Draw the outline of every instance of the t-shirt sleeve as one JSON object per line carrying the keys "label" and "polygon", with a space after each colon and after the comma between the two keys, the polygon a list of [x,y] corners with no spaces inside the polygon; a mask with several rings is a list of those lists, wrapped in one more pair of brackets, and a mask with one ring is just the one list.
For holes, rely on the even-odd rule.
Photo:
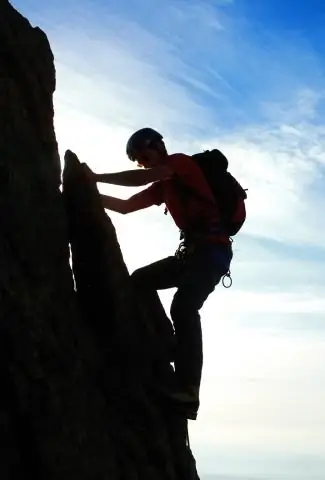
{"label": "t-shirt sleeve", "polygon": [[197,173],[197,165],[193,161],[190,156],[180,153],[169,155],[169,164],[175,174],[181,177],[191,177]]}
{"label": "t-shirt sleeve", "polygon": [[164,200],[163,195],[162,186],[160,182],[155,182],[147,188],[136,194],[132,196],[127,200],[129,204],[130,208],[130,212],[139,210],[147,208],[154,205],[161,205]]}

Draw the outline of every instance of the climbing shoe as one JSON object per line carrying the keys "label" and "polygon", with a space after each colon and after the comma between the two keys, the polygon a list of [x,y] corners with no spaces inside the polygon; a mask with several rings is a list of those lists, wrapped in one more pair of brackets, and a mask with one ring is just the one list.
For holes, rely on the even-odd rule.
{"label": "climbing shoe", "polygon": [[179,390],[174,391],[169,393],[169,398],[174,401],[177,405],[177,409],[180,413],[184,413],[184,415],[187,419],[196,420],[199,407],[200,404],[199,399],[199,389],[194,386],[193,387],[189,387],[185,389]]}
{"label": "climbing shoe", "polygon": [[192,420],[196,420],[200,403],[199,400],[199,389],[196,387],[189,387],[185,389],[170,389],[164,388],[160,385],[160,391],[163,395],[165,399],[173,410],[185,418]]}

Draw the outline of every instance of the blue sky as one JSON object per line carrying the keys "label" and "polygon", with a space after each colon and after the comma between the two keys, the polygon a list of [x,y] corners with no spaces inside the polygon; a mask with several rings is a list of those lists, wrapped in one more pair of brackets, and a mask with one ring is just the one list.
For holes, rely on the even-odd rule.
{"label": "blue sky", "polygon": [[[124,154],[126,138],[135,129],[147,124],[161,130],[171,151],[195,152],[207,147],[220,147],[229,158],[231,170],[249,191],[247,225],[234,242],[233,287],[228,290],[219,287],[203,308],[204,362],[201,411],[198,421],[191,423],[192,444],[203,480],[320,480],[325,478],[325,295],[324,280],[325,240],[324,191],[325,139],[324,110],[325,36],[324,23],[325,5],[322,1],[236,0],[195,1],[189,0],[118,0],[88,2],[84,0],[17,0],[12,3],[35,24],[47,31],[56,60],[57,88],[55,95],[55,126],[61,154],[68,148],[76,151],[95,171],[115,171],[131,167]],[[112,215],[126,260],[131,270],[175,251],[179,233],[160,207],[127,216]],[[101,191],[126,197],[138,190],[101,186]],[[161,294],[167,310],[172,296],[172,291]]]}

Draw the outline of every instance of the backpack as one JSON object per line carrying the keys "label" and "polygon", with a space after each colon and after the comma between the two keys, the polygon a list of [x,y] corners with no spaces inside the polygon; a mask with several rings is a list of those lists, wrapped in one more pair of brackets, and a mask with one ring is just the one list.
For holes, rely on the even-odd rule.
{"label": "backpack", "polygon": [[192,155],[192,158],[202,171],[213,194],[220,210],[220,215],[223,223],[229,236],[233,236],[237,234],[242,227],[246,219],[246,211],[244,202],[247,197],[246,191],[228,171],[228,160],[219,149],[214,149]]}
{"label": "backpack", "polygon": [[[225,228],[228,235],[232,237],[237,234],[242,227],[246,219],[245,199],[247,198],[246,190],[244,190],[238,182],[228,171],[228,160],[217,148],[192,155],[192,158],[202,171],[215,198],[219,209],[222,223]],[[196,193],[192,188],[191,190],[192,195]]]}

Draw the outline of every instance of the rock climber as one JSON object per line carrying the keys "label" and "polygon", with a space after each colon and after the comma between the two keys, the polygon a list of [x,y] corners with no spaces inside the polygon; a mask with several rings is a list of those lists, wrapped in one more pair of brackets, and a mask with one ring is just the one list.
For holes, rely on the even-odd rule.
{"label": "rock climber", "polygon": [[[157,291],[176,287],[177,289],[172,301],[170,312],[175,332],[176,344],[174,363],[176,383],[175,390],[169,393],[171,399],[181,404],[186,417],[195,421],[200,404],[199,395],[203,362],[201,325],[199,312],[206,300],[229,269],[233,255],[230,235],[224,230],[220,221],[220,212],[214,196],[200,167],[193,161],[192,157],[182,153],[169,154],[167,150],[161,134],[151,128],[142,128],[134,133],[127,142],[126,151],[128,158],[142,168],[114,173],[102,174],[92,173],[96,182],[127,186],[138,186],[151,185],[127,199],[121,199],[106,195],[101,195],[104,208],[123,214],[134,212],[151,206],[164,204],[182,234],[182,247],[175,254],[134,271],[131,277],[136,286],[147,296],[159,298]],[[186,186],[185,191],[180,185]]]}

